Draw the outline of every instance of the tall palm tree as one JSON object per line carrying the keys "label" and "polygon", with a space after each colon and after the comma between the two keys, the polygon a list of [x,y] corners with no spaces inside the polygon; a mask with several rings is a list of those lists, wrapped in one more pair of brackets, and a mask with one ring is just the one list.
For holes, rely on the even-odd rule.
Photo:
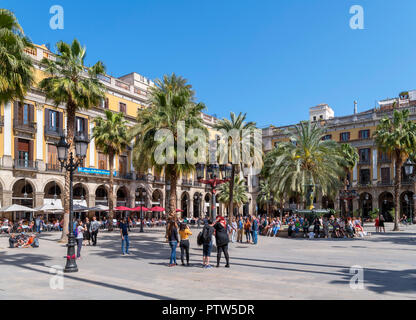
{"label": "tall palm tree", "polygon": [[[225,118],[217,122],[215,129],[224,131],[228,134],[233,131],[238,134],[240,141],[234,142],[232,140],[232,135],[228,136],[228,144],[227,148],[232,151],[228,153],[226,162],[232,162],[232,166],[230,184],[230,190],[233,190],[233,187],[235,175],[242,166],[241,162],[236,164],[236,159],[241,159],[241,154],[238,154],[238,151],[248,154],[254,158],[254,165],[258,168],[262,168],[262,152],[253,147],[252,145],[244,143],[245,139],[256,128],[256,124],[253,122],[245,122],[246,114],[239,113],[237,117],[232,111],[230,114],[230,120]],[[232,219],[234,212],[234,208],[233,193],[230,194],[229,209],[229,219]],[[233,147],[237,142],[242,149]]]}
{"label": "tall palm tree", "polygon": [[228,206],[232,200],[233,201],[233,205],[238,208],[244,204],[248,202],[248,197],[247,190],[244,179],[242,179],[238,176],[235,176],[233,187],[233,192],[230,191],[230,181],[220,185],[218,189],[218,194],[217,198],[219,202],[223,203]]}
{"label": "tall palm tree", "polygon": [[[42,80],[39,85],[40,89],[45,93],[47,99],[52,100],[57,107],[62,104],[66,105],[67,123],[66,121],[67,137],[67,141],[70,146],[70,152],[74,152],[74,146],[75,116],[77,111],[99,105],[105,96],[105,86],[100,82],[98,77],[105,74],[105,68],[102,62],[97,62],[94,66],[87,68],[84,63],[86,53],[86,49],[75,39],[71,45],[61,41],[57,43],[57,49],[58,53],[55,60],[45,58],[40,62],[45,68],[45,72],[51,76]],[[64,225],[61,240],[63,242],[67,240],[69,211],[69,172],[66,171],[64,197]]]}
{"label": "tall palm tree", "polygon": [[[99,117],[94,120],[93,137],[95,140],[95,144],[98,150],[107,155],[109,160],[109,169],[110,173],[109,184],[109,221],[113,221],[114,209],[114,176],[113,172],[114,158],[122,153],[126,149],[129,144],[129,141],[127,135],[127,127],[126,122],[122,113],[114,113],[109,110],[105,110],[105,118]],[[109,231],[113,231],[111,222],[109,226]]]}
{"label": "tall palm tree", "polygon": [[401,111],[395,110],[392,119],[386,117],[381,120],[374,133],[374,137],[377,145],[382,151],[389,152],[393,155],[395,163],[394,194],[394,210],[395,212],[394,227],[393,231],[399,231],[399,192],[401,185],[401,181],[402,167],[404,162],[413,151],[416,144],[416,124],[409,119],[409,110],[405,110]]}
{"label": "tall palm tree", "polygon": [[[348,179],[348,175],[358,162],[359,158],[358,152],[356,148],[351,146],[350,144],[341,144],[339,148],[339,150],[341,157],[341,165],[344,169],[345,172],[344,177],[344,190],[347,190],[350,183]],[[345,209],[349,208],[347,206]]]}
{"label": "tall palm tree", "polygon": [[[187,80],[179,76],[173,75],[165,75],[162,80],[156,80],[155,87],[150,89],[150,108],[139,110],[137,117],[138,124],[133,127],[128,136],[134,139],[133,155],[133,159],[135,166],[138,170],[145,171],[152,168],[158,173],[164,172],[170,187],[168,212],[170,216],[176,215],[177,193],[177,181],[181,174],[187,174],[195,171],[195,165],[191,163],[186,159],[184,163],[179,163],[178,159],[177,148],[179,139],[178,134],[178,122],[183,121],[185,125],[185,132],[191,129],[200,129],[206,136],[208,132],[204,125],[201,113],[205,108],[204,104],[195,102],[195,94]],[[172,148],[164,154],[169,153],[173,158],[173,163],[167,163],[158,161],[156,152],[166,139],[156,141],[157,134],[164,131],[171,133]],[[185,144],[185,149],[195,141],[186,139]]]}
{"label": "tall palm tree", "polygon": [[324,195],[339,189],[340,183],[340,178],[344,173],[341,164],[342,160],[338,149],[338,145],[335,141],[329,140],[322,140],[324,133],[316,124],[311,125],[308,121],[295,127],[295,131],[291,136],[289,142],[284,142],[280,143],[278,148],[271,153],[271,158],[268,162],[270,166],[269,171],[272,189],[288,194],[297,194],[305,197],[305,207],[308,203],[312,206],[311,201],[316,193],[316,187],[318,186]]}
{"label": "tall palm tree", "polygon": [[267,216],[271,217],[270,206],[271,203],[274,198],[272,188],[271,190],[270,184],[268,178],[260,182],[259,192],[257,198],[257,203],[258,203],[263,206],[266,205],[267,211]]}
{"label": "tall palm tree", "polygon": [[0,9],[0,104],[8,102],[17,99],[22,101],[27,91],[33,83],[33,66],[32,61],[28,55],[23,50],[27,48],[33,48],[33,44],[24,34],[23,30],[18,21],[13,13],[6,9]]}

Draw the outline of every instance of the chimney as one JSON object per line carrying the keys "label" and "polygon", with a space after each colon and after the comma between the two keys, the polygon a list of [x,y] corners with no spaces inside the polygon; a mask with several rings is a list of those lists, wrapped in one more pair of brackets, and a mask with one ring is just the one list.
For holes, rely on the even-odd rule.
{"label": "chimney", "polygon": [[354,114],[357,114],[357,101],[354,101]]}

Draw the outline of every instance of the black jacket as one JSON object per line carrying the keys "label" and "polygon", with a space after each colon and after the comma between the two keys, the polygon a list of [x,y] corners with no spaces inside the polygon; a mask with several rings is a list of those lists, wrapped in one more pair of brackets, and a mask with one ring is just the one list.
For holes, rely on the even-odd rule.
{"label": "black jacket", "polygon": [[219,222],[217,222],[214,226],[214,228],[216,232],[216,246],[218,247],[227,245],[229,242],[228,234],[226,228]]}
{"label": "black jacket", "polygon": [[172,227],[171,234],[169,236],[169,241],[175,241],[179,242],[179,238],[177,229],[175,226],[173,229]]}

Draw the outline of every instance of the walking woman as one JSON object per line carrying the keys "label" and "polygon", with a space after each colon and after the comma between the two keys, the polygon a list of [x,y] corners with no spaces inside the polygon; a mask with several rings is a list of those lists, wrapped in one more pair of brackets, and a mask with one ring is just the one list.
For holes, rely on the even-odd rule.
{"label": "walking woman", "polygon": [[81,259],[81,250],[83,242],[84,237],[83,232],[84,234],[85,229],[81,220],[78,220],[76,228],[74,232],[75,232],[76,239],[77,243],[77,259]]}
{"label": "walking woman", "polygon": [[175,220],[171,220],[168,225],[167,231],[167,235],[171,250],[170,260],[169,267],[173,267],[177,265],[176,260],[176,249],[179,241],[178,232],[178,228],[177,224]]}
{"label": "walking woman", "polygon": [[228,268],[230,267],[229,263],[229,259],[228,248],[229,239],[226,227],[226,222],[223,216],[218,216],[214,225],[216,242],[217,250],[217,263],[216,267],[218,268],[220,264],[221,256],[221,252],[223,252],[226,260],[226,264],[225,267]]}
{"label": "walking woman", "polygon": [[85,221],[85,229],[83,237],[84,241],[84,243],[88,242],[89,247],[91,244],[91,235],[89,229],[90,231],[90,223],[89,218],[86,218]]}
{"label": "walking woman", "polygon": [[183,222],[180,226],[179,234],[181,239],[180,244],[181,254],[181,258],[182,266],[185,266],[184,259],[184,253],[186,253],[186,256],[187,266],[189,266],[189,248],[190,250],[189,236],[193,234],[192,233],[188,226],[184,223]]}

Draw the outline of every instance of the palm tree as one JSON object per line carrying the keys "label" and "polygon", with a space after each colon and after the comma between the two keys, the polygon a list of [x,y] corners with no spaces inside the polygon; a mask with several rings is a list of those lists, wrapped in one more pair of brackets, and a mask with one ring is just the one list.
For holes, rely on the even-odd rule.
{"label": "palm tree", "polygon": [[260,185],[259,192],[257,198],[257,202],[262,206],[266,205],[267,210],[267,214],[270,218],[271,214],[270,209],[270,205],[274,198],[272,190],[269,183],[268,179],[266,179],[262,181],[261,180]]}
{"label": "palm tree", "polygon": [[416,144],[416,124],[409,120],[409,110],[399,111],[395,110],[392,119],[386,117],[381,120],[374,133],[374,137],[377,145],[382,151],[389,152],[394,156],[395,166],[394,191],[394,213],[395,211],[394,227],[393,231],[399,231],[399,192],[401,185],[401,181],[402,167],[404,162],[413,151]]}
{"label": "palm tree", "polygon": [[311,125],[308,121],[295,127],[295,131],[291,136],[289,142],[282,142],[270,155],[271,159],[266,161],[270,167],[269,170],[271,185],[272,189],[287,194],[297,194],[305,197],[305,206],[309,203],[312,208],[312,200],[316,191],[316,186],[319,186],[324,195],[339,189],[340,183],[340,178],[344,173],[341,165],[342,161],[340,153],[338,151],[338,145],[335,141],[329,140],[322,140],[324,133],[316,124]]}
{"label": "palm tree", "polygon": [[[343,167],[345,172],[344,177],[344,190],[347,190],[350,183],[348,179],[348,175],[355,166],[359,160],[359,156],[356,148],[351,146],[350,144],[341,144],[339,148],[339,150],[341,157],[342,162],[339,164]],[[348,205],[347,207],[344,209],[347,209]]]}
{"label": "palm tree", "polygon": [[[186,132],[190,129],[200,129],[206,136],[208,131],[204,125],[201,113],[205,108],[204,103],[195,103],[195,94],[187,80],[179,76],[174,75],[165,75],[162,80],[156,80],[155,87],[150,89],[150,108],[139,110],[137,117],[138,124],[133,127],[128,136],[134,139],[133,156],[133,160],[136,168],[141,171],[145,171],[152,168],[158,173],[164,172],[170,187],[168,212],[170,216],[176,215],[177,192],[176,190],[178,177],[195,171],[195,165],[189,162],[186,158],[184,163],[180,163],[175,146],[178,146],[178,123],[183,120]],[[162,132],[171,133],[172,148],[168,148],[164,155],[168,156],[172,156],[173,161],[169,163],[158,160],[157,150],[162,146],[166,139],[162,141],[157,139],[157,134]],[[186,139],[185,144],[185,149],[195,141]]]}
{"label": "palm tree", "polygon": [[[227,149],[231,148],[231,152],[228,152],[226,162],[232,162],[232,166],[230,184],[230,190],[233,190],[235,174],[242,167],[242,163],[234,163],[242,156],[237,152],[241,149],[233,147],[236,143],[240,144],[243,153],[254,157],[254,165],[257,169],[262,167],[262,152],[253,147],[252,145],[244,143],[245,139],[255,129],[256,125],[254,122],[245,122],[246,114],[241,113],[237,116],[231,111],[230,116],[231,120],[225,118],[217,122],[214,128],[223,132],[221,133],[228,135],[228,144]],[[234,212],[234,207],[233,194],[230,194],[229,209],[229,218],[231,222]],[[233,131],[237,133],[240,140],[233,143],[231,134],[229,135]]]}
{"label": "palm tree", "polygon": [[[127,128],[123,113],[114,113],[109,110],[105,110],[105,118],[97,117],[94,121],[93,136],[97,149],[108,156],[109,160],[109,169],[110,173],[109,186],[109,221],[113,221],[114,209],[114,181],[113,166],[114,158],[122,153],[126,149],[129,143],[127,136]],[[112,225],[110,222],[109,227],[109,231],[112,231]]]}
{"label": "palm tree", "polygon": [[218,194],[217,198],[219,202],[223,203],[228,206],[230,205],[230,201],[233,201],[233,205],[238,208],[244,204],[248,202],[247,190],[244,179],[242,179],[238,176],[235,176],[233,187],[233,192],[230,191],[230,181],[220,185],[218,189]]}
{"label": "palm tree", "polygon": [[23,30],[13,13],[6,9],[0,9],[0,104],[8,102],[15,99],[22,101],[27,91],[33,83],[33,66],[32,61],[28,55],[23,51],[27,48],[33,48],[33,45],[30,41],[24,34]]}
{"label": "palm tree", "polygon": [[[93,66],[89,68],[85,67],[84,62],[86,54],[86,49],[75,39],[71,45],[61,41],[57,43],[57,48],[58,54],[55,60],[43,58],[41,63],[45,68],[45,72],[51,76],[42,80],[39,85],[40,89],[45,93],[47,99],[52,100],[56,106],[63,104],[66,106],[67,119],[67,141],[70,146],[70,152],[74,152],[74,138],[75,116],[77,111],[99,105],[105,96],[105,87],[99,80],[99,76],[105,74],[105,68],[102,62],[98,62]],[[61,241],[66,242],[68,230],[69,206],[69,172],[66,172],[64,196],[64,223]]]}

